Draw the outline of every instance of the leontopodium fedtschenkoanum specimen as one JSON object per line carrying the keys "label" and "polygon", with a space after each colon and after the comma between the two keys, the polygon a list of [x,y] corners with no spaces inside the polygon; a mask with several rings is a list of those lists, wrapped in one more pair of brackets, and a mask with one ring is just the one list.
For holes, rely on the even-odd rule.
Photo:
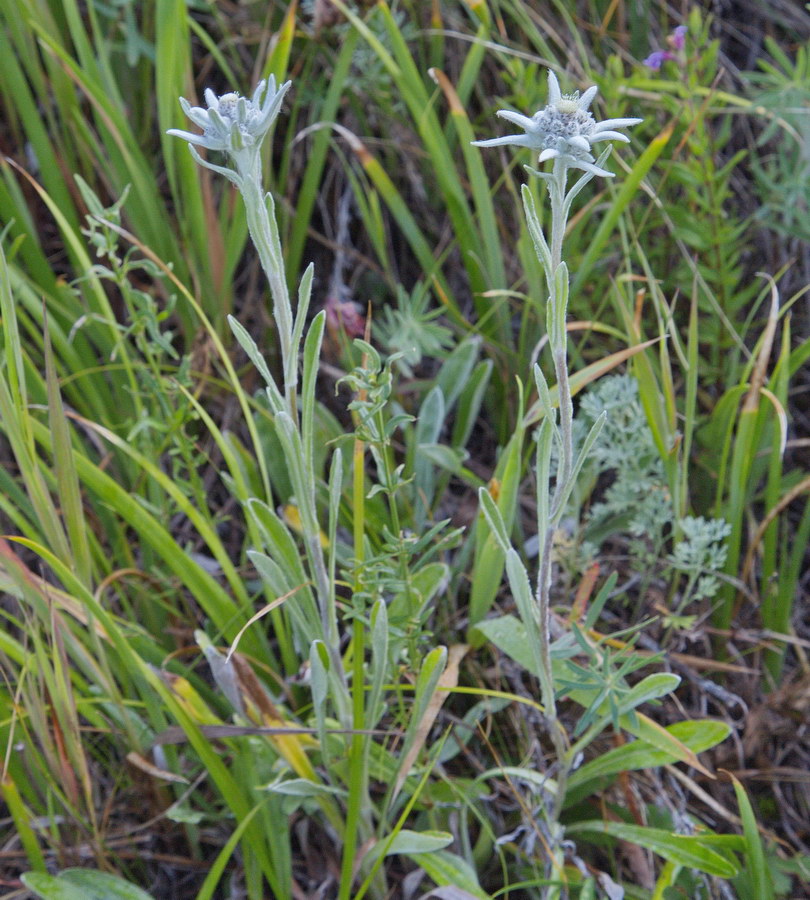
{"label": "leontopodium fedtschenkoanum specimen", "polygon": [[[321,617],[321,635],[307,634],[306,640],[314,636],[323,641],[333,660],[335,675],[345,689],[345,673],[339,656],[335,585],[327,570],[318,518],[313,416],[315,381],[313,376],[304,386],[308,396],[299,403],[299,360],[305,359],[315,372],[326,313],[315,315],[304,338],[313,279],[313,265],[309,266],[300,280],[297,306],[294,312],[287,285],[283,252],[273,197],[263,189],[261,148],[281,110],[282,102],[292,82],[278,85],[273,77],[260,82],[249,99],[232,91],[218,96],[208,88],[204,93],[207,108],[194,106],[182,97],[179,102],[188,118],[202,130],[202,135],[173,128],[167,132],[186,141],[195,160],[202,166],[226,177],[237,187],[243,198],[249,232],[270,286],[284,381],[279,385],[250,334],[231,316],[227,317],[234,334],[267,383],[267,397],[279,441],[288,464],[288,472],[297,504],[311,572],[311,582],[315,585]],[[352,722],[347,690],[336,700],[341,721]],[[201,157],[196,147],[223,154],[225,165],[217,165]],[[305,340],[314,351],[302,357],[301,346]],[[266,492],[270,497],[270,483],[266,478]]]}
{"label": "leontopodium fedtschenkoanum specimen", "polygon": [[[545,182],[550,202],[550,214],[546,233],[537,213],[533,194],[525,184],[522,193],[529,234],[545,273],[548,296],[546,304],[546,337],[536,346],[532,359],[536,362],[544,345],[549,350],[556,378],[557,402],[554,406],[542,367],[534,364],[534,378],[537,389],[536,416],[528,415],[526,425],[542,419],[536,433],[537,538],[540,550],[534,604],[528,590],[529,574],[515,549],[510,546],[500,510],[484,488],[479,493],[482,510],[505,555],[507,576],[526,632],[539,682],[544,715],[556,756],[556,767],[551,770],[556,785],[544,807],[546,841],[554,863],[549,863],[548,878],[563,868],[566,845],[560,816],[565,799],[567,777],[575,764],[577,744],[571,742],[557,714],[555,676],[553,667],[550,607],[553,538],[563,518],[581,468],[604,423],[604,412],[575,453],[573,434],[573,402],[567,362],[568,267],[563,257],[563,243],[573,200],[594,177],[613,177],[604,165],[611,150],[610,144],[594,159],[593,146],[601,142],[630,141],[619,129],[640,123],[640,118],[617,118],[597,122],[589,108],[598,90],[592,86],[583,93],[562,94],[556,75],[548,71],[549,96],[547,105],[531,117],[503,109],[497,114],[522,128],[524,133],[473,142],[482,147],[509,145],[537,150],[539,163],[552,161],[551,171],[540,171],[527,166],[528,171]],[[571,169],[581,171],[569,187],[568,173]],[[552,461],[552,449],[557,451],[556,467]],[[545,896],[560,896],[553,891]]]}
{"label": "leontopodium fedtschenkoanum specimen", "polygon": [[530,117],[508,110],[501,110],[496,114],[524,129],[525,134],[512,135],[474,142],[476,146],[488,147],[502,145],[524,146],[539,151],[539,162],[561,158],[568,167],[574,167],[597,176],[612,177],[612,173],[601,167],[591,153],[592,145],[604,141],[629,142],[629,138],[617,130],[640,123],[640,118],[619,118],[596,122],[589,108],[599,88],[591,86],[580,96],[579,92],[562,95],[557,77],[550,70],[548,74],[549,96],[547,106]]}

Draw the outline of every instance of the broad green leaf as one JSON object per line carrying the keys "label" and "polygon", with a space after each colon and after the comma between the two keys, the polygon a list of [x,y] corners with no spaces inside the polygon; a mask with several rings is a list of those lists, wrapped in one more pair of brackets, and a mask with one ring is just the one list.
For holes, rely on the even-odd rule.
{"label": "broad green leaf", "polygon": [[416,682],[413,704],[410,713],[410,720],[400,754],[399,768],[392,789],[392,797],[396,797],[404,782],[419,750],[427,738],[427,734],[424,730],[423,719],[428,710],[440,679],[445,669],[448,655],[446,646],[433,648],[425,657]]}
{"label": "broad green leaf", "polygon": [[451,410],[467,385],[481,349],[481,338],[477,336],[472,336],[462,341],[450,354],[444,362],[436,378],[436,383],[441,390],[444,397],[447,411]]}
{"label": "broad green leaf", "polygon": [[739,868],[728,855],[722,855],[709,848],[699,836],[689,836],[671,833],[662,829],[650,828],[619,822],[594,820],[576,823],[566,826],[566,834],[594,833],[610,835],[618,840],[626,841],[651,850],[665,859],[681,865],[724,878],[730,878],[738,874]]}
{"label": "broad green leaf", "polygon": [[670,694],[678,687],[681,681],[681,677],[672,673],[658,672],[645,677],[640,683],[636,685],[623,697],[619,707],[620,713],[625,713],[635,709],[640,705]]}
{"label": "broad green leaf", "polygon": [[[576,802],[585,795],[583,789],[589,791],[594,788],[593,782],[622,772],[662,766],[680,759],[672,748],[667,749],[651,745],[641,739],[603,754],[582,766],[568,777],[566,803]],[[713,720],[693,721],[678,722],[666,728],[666,732],[694,753],[700,753],[722,742],[730,732],[730,728],[726,723]]]}
{"label": "broad green leaf", "polygon": [[479,414],[485,392],[489,382],[494,365],[492,360],[486,359],[479,363],[463,386],[458,402],[452,434],[452,446],[462,448],[466,446]]}
{"label": "broad green leaf", "polygon": [[386,850],[386,855],[403,854],[408,855],[412,854],[431,853],[442,849],[453,842],[453,837],[450,833],[434,830],[419,832],[401,829]]}
{"label": "broad green leaf", "polygon": [[86,900],[134,900],[152,900],[151,896],[138,887],[122,879],[111,874],[91,869],[77,868],[70,868],[63,871],[59,877],[69,883],[85,890]]}
{"label": "broad green leaf", "polygon": [[44,900],[153,900],[152,896],[133,885],[112,875],[94,870],[73,868],[66,870],[58,876],[32,872],[24,874],[21,880],[26,887]]}
{"label": "broad green leaf", "polygon": [[[476,522],[475,559],[472,576],[472,587],[470,599],[470,624],[474,626],[486,616],[494,601],[501,584],[505,560],[505,552],[492,534],[489,525],[482,516]],[[513,527],[517,508],[517,498],[522,472],[522,454],[525,429],[520,425],[505,448],[496,468],[496,473],[489,490],[497,493],[497,498],[493,497],[501,514],[507,536]]]}
{"label": "broad green leaf", "polygon": [[499,649],[521,665],[525,669],[536,676],[540,674],[535,670],[535,662],[534,655],[529,645],[528,636],[524,624],[514,617],[507,615],[477,623],[474,628]]}
{"label": "broad green leaf", "polygon": [[470,865],[462,858],[447,851],[441,850],[428,854],[409,854],[410,858],[439,886],[452,886],[461,888],[480,900],[490,900],[489,895],[481,889],[474,871]]}
{"label": "broad green leaf", "polygon": [[44,900],[90,900],[85,890],[80,888],[49,874],[37,872],[31,872],[21,875],[21,882],[38,897]]}
{"label": "broad green leaf", "polygon": [[437,384],[428,393],[424,399],[414,429],[414,456],[413,460],[414,480],[414,487],[416,494],[415,521],[417,533],[422,531],[432,506],[435,492],[435,469],[432,460],[420,452],[422,445],[434,445],[438,440],[446,418],[446,402],[441,388]]}

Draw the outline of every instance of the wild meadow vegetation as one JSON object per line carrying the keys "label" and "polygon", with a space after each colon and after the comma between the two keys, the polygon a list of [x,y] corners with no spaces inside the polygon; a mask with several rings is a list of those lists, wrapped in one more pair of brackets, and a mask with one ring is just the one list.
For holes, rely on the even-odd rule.
{"label": "wild meadow vegetation", "polygon": [[535,0],[232,2],[225,0],[0,0],[0,454],[0,733],[2,737],[0,882],[4,896],[52,900],[606,898],[801,898],[810,879],[810,672],[808,408],[810,229],[810,10],[788,0],[735,3],[733,14],[651,0]]}

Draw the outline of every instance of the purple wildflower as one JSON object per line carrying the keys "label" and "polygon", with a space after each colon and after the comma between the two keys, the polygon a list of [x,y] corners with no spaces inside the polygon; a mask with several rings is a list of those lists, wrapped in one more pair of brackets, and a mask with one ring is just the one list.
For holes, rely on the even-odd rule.
{"label": "purple wildflower", "polygon": [[659,71],[664,61],[676,59],[675,55],[669,51],[663,50],[656,50],[647,57],[643,62],[644,65],[656,71]]}
{"label": "purple wildflower", "polygon": [[686,36],[688,32],[687,26],[683,25],[677,27],[668,39],[668,42],[674,49],[679,51],[684,48]]}

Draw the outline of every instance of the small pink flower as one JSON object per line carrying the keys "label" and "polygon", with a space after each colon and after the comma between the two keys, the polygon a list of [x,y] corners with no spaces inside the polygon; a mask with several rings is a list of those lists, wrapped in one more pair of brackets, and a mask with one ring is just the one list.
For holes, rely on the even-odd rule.
{"label": "small pink flower", "polygon": [[343,330],[349,338],[362,337],[365,332],[365,318],[357,304],[349,300],[341,300],[337,294],[332,293],[327,297],[324,307],[326,311],[327,323],[329,330],[335,332]]}

